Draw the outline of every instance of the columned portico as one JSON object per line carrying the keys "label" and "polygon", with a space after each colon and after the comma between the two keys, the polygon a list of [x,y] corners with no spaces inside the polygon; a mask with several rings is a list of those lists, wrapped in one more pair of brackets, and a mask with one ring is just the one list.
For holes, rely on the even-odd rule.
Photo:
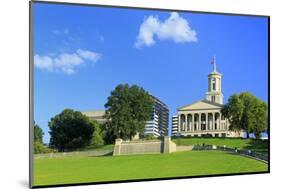
{"label": "columned portico", "polygon": [[183,131],[185,132],[197,130],[198,131],[206,131],[219,130],[223,130],[228,129],[222,125],[226,125],[226,121],[225,121],[221,119],[222,117],[221,113],[217,112],[210,112],[209,109],[206,113],[198,112],[188,112],[179,114],[179,131]]}
{"label": "columned portico", "polygon": [[224,119],[220,111],[222,107],[222,105],[204,100],[202,100],[189,105],[188,105],[178,109],[179,127],[179,135],[189,136],[187,135],[194,136],[210,135],[213,136],[226,136],[229,131],[229,127],[226,119]]}

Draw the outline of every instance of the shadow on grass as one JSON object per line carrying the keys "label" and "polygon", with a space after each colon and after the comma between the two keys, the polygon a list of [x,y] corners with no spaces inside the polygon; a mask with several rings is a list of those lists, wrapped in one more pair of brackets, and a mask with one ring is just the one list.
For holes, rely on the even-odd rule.
{"label": "shadow on grass", "polygon": [[268,165],[268,161],[263,159],[262,159],[252,156],[240,153],[233,152],[229,152],[225,151],[226,154],[230,155],[241,156],[253,159],[259,161]]}
{"label": "shadow on grass", "polygon": [[113,152],[113,151],[106,154],[102,155],[105,156],[113,156]]}

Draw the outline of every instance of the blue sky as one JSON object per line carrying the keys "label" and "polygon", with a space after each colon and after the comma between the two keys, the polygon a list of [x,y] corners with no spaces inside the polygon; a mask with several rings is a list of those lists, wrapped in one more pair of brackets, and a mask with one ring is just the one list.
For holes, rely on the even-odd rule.
{"label": "blue sky", "polygon": [[245,91],[249,91],[262,100],[267,101],[268,95],[268,38],[267,18],[259,17],[218,15],[180,12],[176,13],[159,11],[113,8],[103,8],[35,3],[34,16],[34,58],[35,62],[34,75],[34,100],[35,120],[45,132],[44,142],[49,143],[48,124],[49,119],[66,108],[83,111],[88,110],[98,110],[103,109],[107,98],[116,85],[123,83],[136,84],[141,86],[167,104],[170,110],[170,116],[176,113],[176,108],[204,98],[207,87],[207,75],[213,68],[210,63],[215,53],[217,58],[217,70],[223,74],[222,84],[225,103],[231,94]]}

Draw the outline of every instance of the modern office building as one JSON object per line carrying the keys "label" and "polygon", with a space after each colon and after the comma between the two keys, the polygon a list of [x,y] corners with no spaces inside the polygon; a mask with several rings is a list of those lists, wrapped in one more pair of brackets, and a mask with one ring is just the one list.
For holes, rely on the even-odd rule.
{"label": "modern office building", "polygon": [[154,137],[158,137],[160,136],[159,129],[159,122],[158,115],[156,115],[153,111],[153,114],[151,118],[152,119],[146,122],[144,135],[146,136],[147,135],[153,135]]}
{"label": "modern office building", "polygon": [[167,136],[168,134],[169,116],[169,110],[166,104],[154,96],[152,94],[151,97],[153,99],[154,105],[153,104],[153,109],[150,120],[146,122],[145,130],[144,135],[151,134],[156,137],[161,136]]}
{"label": "modern office building", "polygon": [[172,125],[171,134],[172,136],[176,136],[178,133],[178,115],[173,115],[172,118]]}

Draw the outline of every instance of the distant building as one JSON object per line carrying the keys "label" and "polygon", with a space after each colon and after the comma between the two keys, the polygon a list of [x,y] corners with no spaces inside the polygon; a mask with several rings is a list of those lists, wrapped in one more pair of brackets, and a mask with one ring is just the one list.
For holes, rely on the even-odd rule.
{"label": "distant building", "polygon": [[168,134],[169,115],[169,110],[166,104],[161,101],[157,98],[155,96],[151,95],[152,98],[154,103],[153,108],[153,109],[150,120],[146,122],[144,135],[152,134],[152,135],[157,137],[160,136],[167,136]]}
{"label": "distant building", "polygon": [[178,116],[177,115],[173,115],[172,118],[172,127],[171,134],[172,136],[176,136],[178,132]]}
{"label": "distant building", "polygon": [[105,110],[97,110],[93,111],[83,111],[82,114],[86,115],[88,117],[92,120],[96,120],[97,122],[102,124],[106,122],[106,118],[104,118],[105,112]]}

